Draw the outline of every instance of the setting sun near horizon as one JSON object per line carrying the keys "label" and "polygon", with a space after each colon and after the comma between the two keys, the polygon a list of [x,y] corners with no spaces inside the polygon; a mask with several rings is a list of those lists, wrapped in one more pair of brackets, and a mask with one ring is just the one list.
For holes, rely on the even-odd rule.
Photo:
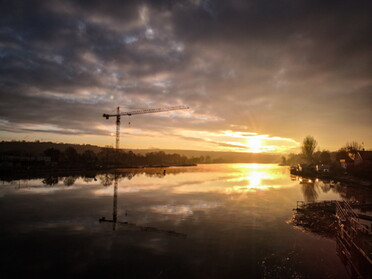
{"label": "setting sun near horizon", "polygon": [[261,147],[262,149],[262,142],[259,138],[255,137],[256,138],[251,138],[247,140],[247,145],[249,149],[248,152],[258,153],[262,152]]}

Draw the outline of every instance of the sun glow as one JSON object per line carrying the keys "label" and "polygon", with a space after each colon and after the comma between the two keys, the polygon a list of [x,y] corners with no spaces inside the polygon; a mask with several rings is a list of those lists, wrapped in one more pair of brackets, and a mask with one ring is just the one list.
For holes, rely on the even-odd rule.
{"label": "sun glow", "polygon": [[253,137],[249,139],[248,138],[247,145],[250,150],[248,151],[255,153],[263,152],[262,151],[262,149],[263,145],[261,139],[257,137]]}

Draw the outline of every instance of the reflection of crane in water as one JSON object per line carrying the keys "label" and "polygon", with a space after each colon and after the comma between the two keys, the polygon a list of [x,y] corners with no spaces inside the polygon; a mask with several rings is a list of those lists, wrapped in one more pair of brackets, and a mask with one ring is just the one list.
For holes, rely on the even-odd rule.
{"label": "reflection of crane in water", "polygon": [[120,135],[120,124],[121,116],[128,116],[142,114],[155,113],[171,111],[178,110],[182,110],[189,109],[189,107],[185,106],[175,106],[171,107],[168,107],[152,109],[147,109],[137,110],[126,112],[120,112],[120,106],[119,108],[118,106],[115,114],[103,114],[103,115],[107,120],[111,117],[116,117],[116,146],[115,146],[117,150],[119,149]]}
{"label": "reflection of crane in water", "polygon": [[[113,224],[113,231],[117,230],[116,229],[117,224],[122,225],[124,225],[131,228],[132,230],[136,230],[150,232],[155,232],[164,233],[168,235],[185,238],[188,235],[181,233],[180,233],[170,230],[164,230],[153,227],[143,226],[137,225],[133,223],[130,223],[126,221],[118,221],[117,215],[118,193],[118,176],[119,175],[115,174],[114,184],[113,203],[113,209],[112,220],[108,219],[104,217],[100,218],[99,221],[100,223],[104,222],[108,222]],[[127,212],[126,210],[125,216],[127,216]]]}
{"label": "reflection of crane in water", "polygon": [[[118,176],[119,175],[115,174],[114,181],[114,186],[113,203],[113,213],[112,220],[109,220],[104,217],[101,218],[100,217],[99,222],[112,222],[113,224],[113,228],[114,232],[116,230],[117,218],[117,200],[118,182]],[[127,213],[126,214],[127,216]]]}

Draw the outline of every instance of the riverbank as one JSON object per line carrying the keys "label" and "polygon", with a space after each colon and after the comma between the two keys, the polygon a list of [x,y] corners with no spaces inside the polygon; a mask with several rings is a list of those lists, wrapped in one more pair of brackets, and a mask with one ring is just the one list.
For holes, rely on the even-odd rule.
{"label": "riverbank", "polygon": [[70,176],[72,175],[88,177],[94,177],[98,174],[107,173],[113,173],[117,171],[124,172],[132,172],[135,170],[152,169],[150,168],[159,169],[165,169],[171,167],[186,167],[197,166],[197,164],[171,164],[167,165],[152,165],[130,166],[112,166],[102,167],[104,166],[90,168],[78,167],[63,168],[59,167],[39,168],[33,168],[11,169],[0,169],[0,180],[5,181],[9,181],[23,179],[36,179],[43,178],[49,176]]}
{"label": "riverbank", "polygon": [[291,169],[290,173],[293,175],[299,176],[308,179],[316,180],[315,179],[327,180],[331,180],[335,182],[346,183],[351,186],[364,186],[371,187],[372,189],[372,180],[370,179],[357,177],[349,174],[345,174],[339,175],[341,174],[325,173],[304,172],[296,171]]}

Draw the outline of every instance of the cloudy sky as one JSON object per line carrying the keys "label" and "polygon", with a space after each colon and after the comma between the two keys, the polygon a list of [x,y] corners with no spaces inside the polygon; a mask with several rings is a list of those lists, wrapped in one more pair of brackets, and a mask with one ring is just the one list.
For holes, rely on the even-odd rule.
{"label": "cloudy sky", "polygon": [[189,110],[123,117],[121,127],[121,148],[164,148],[266,152],[285,152],[296,151],[303,138],[310,134],[318,140],[321,149],[335,150],[351,140],[363,142],[366,148],[372,148],[372,1],[263,0],[247,1],[192,0],[174,1],[6,1],[2,0],[0,12],[0,133],[2,140],[35,140],[105,145],[114,145],[115,119],[105,120],[101,114],[114,112],[117,105],[124,111],[182,105],[189,105]]}

